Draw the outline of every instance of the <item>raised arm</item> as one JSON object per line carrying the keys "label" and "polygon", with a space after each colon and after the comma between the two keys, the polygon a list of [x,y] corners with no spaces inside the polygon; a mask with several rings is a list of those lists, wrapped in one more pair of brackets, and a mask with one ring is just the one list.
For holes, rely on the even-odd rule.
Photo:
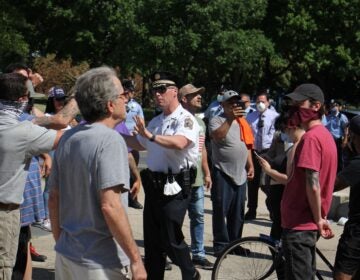
{"label": "raised arm", "polygon": [[42,116],[36,117],[33,119],[33,123],[48,128],[57,129],[61,129],[66,128],[79,112],[79,111],[76,100],[72,97],[70,100],[63,109],[56,114],[52,116]]}

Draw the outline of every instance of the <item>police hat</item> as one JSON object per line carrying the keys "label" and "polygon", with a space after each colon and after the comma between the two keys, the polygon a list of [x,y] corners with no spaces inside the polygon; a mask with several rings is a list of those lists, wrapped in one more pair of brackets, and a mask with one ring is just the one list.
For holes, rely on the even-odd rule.
{"label": "police hat", "polygon": [[125,79],[122,81],[122,85],[124,89],[124,91],[131,91],[131,92],[135,91],[135,89],[133,81],[128,79]]}
{"label": "police hat", "polygon": [[178,85],[178,78],[173,74],[169,72],[165,71],[155,71],[151,76],[152,87],[157,87],[162,85],[169,86],[173,85],[176,86]]}

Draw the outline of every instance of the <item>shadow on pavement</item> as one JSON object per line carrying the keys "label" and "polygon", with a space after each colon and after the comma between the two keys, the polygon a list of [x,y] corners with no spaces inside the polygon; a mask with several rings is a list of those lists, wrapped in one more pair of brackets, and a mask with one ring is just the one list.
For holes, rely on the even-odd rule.
{"label": "shadow on pavement", "polygon": [[54,269],[42,268],[33,268],[32,278],[35,280],[37,279],[40,280],[46,279],[47,280],[54,280],[55,278],[55,271]]}

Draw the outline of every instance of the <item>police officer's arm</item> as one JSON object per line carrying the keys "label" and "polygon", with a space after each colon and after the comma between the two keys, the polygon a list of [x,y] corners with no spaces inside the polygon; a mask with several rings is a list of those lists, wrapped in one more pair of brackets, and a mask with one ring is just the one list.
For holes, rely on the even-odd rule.
{"label": "police officer's arm", "polygon": [[136,123],[135,130],[135,131],[143,137],[157,144],[166,148],[172,149],[176,149],[181,150],[185,148],[192,143],[192,141],[182,135],[156,135],[152,134],[149,130],[146,129],[145,124],[143,119],[138,116],[133,117]]}
{"label": "police officer's arm", "polygon": [[146,279],[146,273],[141,257],[139,250],[134,240],[133,236],[126,212],[121,203],[119,197],[122,187],[120,186],[115,186],[113,187],[107,188],[100,191],[100,196],[101,210],[103,214],[110,231],[115,239],[124,251],[129,258],[131,262],[130,266],[133,274],[134,279]]}
{"label": "police officer's arm", "polygon": [[120,133],[122,137],[123,137],[125,141],[127,146],[135,150],[140,151],[145,150],[145,149],[140,143],[138,140],[136,135],[127,135]]}
{"label": "police officer's arm", "polygon": [[48,116],[36,117],[33,119],[33,123],[38,124],[36,125],[43,126],[48,128],[57,129],[61,129],[66,128],[68,124],[72,121],[79,112],[79,111],[76,100],[72,97],[68,103],[67,103],[63,109],[56,114],[52,116]]}

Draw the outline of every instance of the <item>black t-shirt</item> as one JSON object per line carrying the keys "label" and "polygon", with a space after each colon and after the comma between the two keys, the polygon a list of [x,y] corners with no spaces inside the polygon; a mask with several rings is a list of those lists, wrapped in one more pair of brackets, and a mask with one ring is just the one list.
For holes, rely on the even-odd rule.
{"label": "black t-shirt", "polygon": [[344,168],[338,175],[340,179],[350,186],[349,212],[349,219],[353,219],[360,220],[360,155],[356,155],[350,162],[349,165]]}

